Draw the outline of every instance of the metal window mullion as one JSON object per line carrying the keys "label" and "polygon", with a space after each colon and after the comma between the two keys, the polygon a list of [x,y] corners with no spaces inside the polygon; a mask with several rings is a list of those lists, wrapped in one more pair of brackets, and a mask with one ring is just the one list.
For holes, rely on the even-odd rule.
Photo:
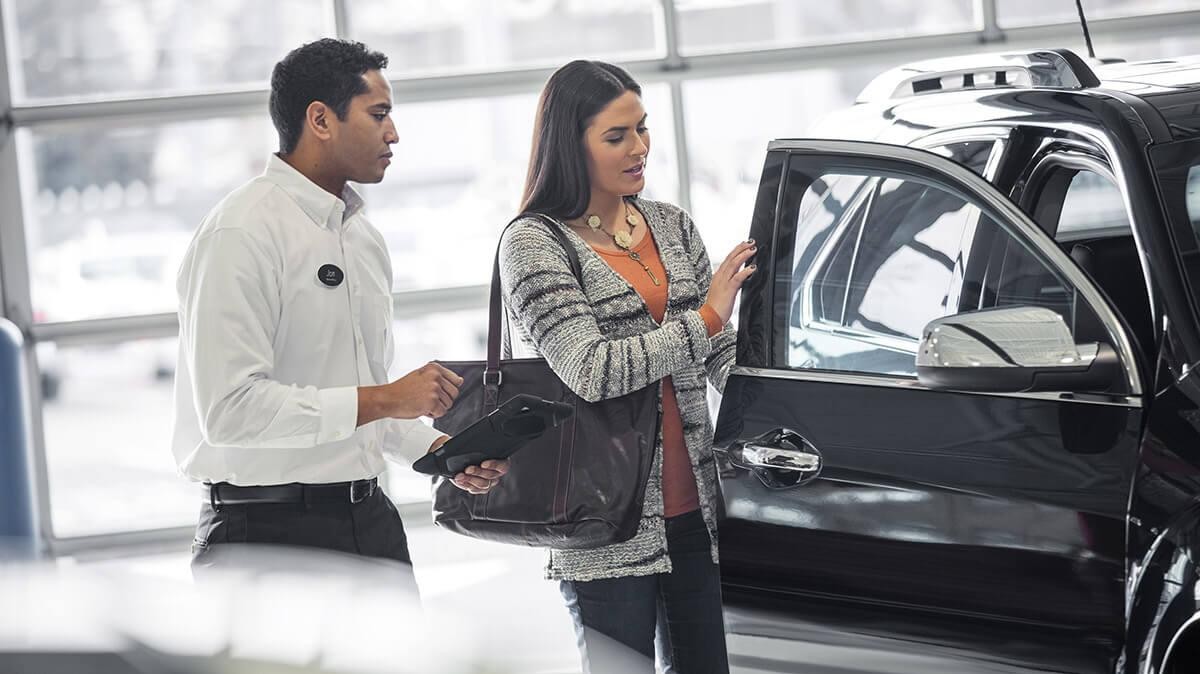
{"label": "metal window mullion", "polygon": [[51,102],[19,106],[13,108],[13,119],[18,126],[39,127],[48,126],[65,127],[86,125],[98,120],[116,119],[121,121],[148,124],[218,117],[265,114],[269,95],[267,89],[254,89],[212,93],[154,97],[148,98],[74,102]]}
{"label": "metal window mullion", "polygon": [[348,0],[332,0],[332,16],[335,36],[341,39],[351,39],[351,29],[350,16],[348,8]]}
{"label": "metal window mullion", "polygon": [[[61,346],[120,342],[139,339],[172,338],[178,334],[178,319],[175,313],[151,314],[32,325],[31,332],[34,342],[53,342]],[[458,287],[403,291],[394,293],[394,319],[405,320],[458,311],[481,309],[487,306],[490,285],[472,285]]]}
{"label": "metal window mullion", "polygon": [[[136,550],[146,553],[174,550],[185,553],[195,531],[194,524],[185,526],[126,531],[59,538],[49,540],[49,551],[55,557],[70,556],[90,560],[96,560],[111,556],[128,556]],[[197,504],[201,497],[197,494]]]}
{"label": "metal window mullion", "polygon": [[[668,81],[673,122],[678,189],[677,199],[680,206],[688,211],[692,211],[690,187],[690,164],[682,79],[674,77]],[[674,0],[662,0],[663,24],[663,34],[665,46],[665,58],[661,66],[662,70],[669,73],[677,73],[686,69],[686,63],[680,53],[678,15]]]}
{"label": "metal window mullion", "polygon": [[690,184],[690,157],[684,107],[683,81],[676,80],[670,83],[670,95],[674,125],[674,138],[676,146],[676,152],[679,206],[688,212],[692,211]]}
{"label": "metal window mullion", "polygon": [[[1015,49],[1057,43],[1075,43],[1079,38],[1078,24],[1069,22],[1040,26],[1009,28],[1001,34],[989,34],[990,14],[984,13],[984,29],[876,40],[680,56],[677,32],[670,27],[676,19],[667,20],[667,58],[627,61],[622,64],[644,84],[820,68],[832,68],[906,61],[966,53],[976,50],[981,40],[1002,40],[1005,45]],[[199,118],[225,115],[262,114],[269,94],[265,88],[212,93],[117,100],[24,105],[13,108],[13,117],[18,127],[55,123],[74,123],[113,118],[144,120]],[[392,79],[398,102],[419,102],[509,95],[536,92],[553,70],[553,66],[483,73]],[[1094,35],[1105,38],[1165,37],[1191,35],[1190,26],[1200,23],[1200,11],[1192,10],[1163,14],[1093,20],[1089,24]],[[674,5],[664,0],[664,10],[675,16]],[[994,7],[993,0],[981,0],[983,8]]]}
{"label": "metal window mullion", "polygon": [[29,404],[28,432],[31,449],[31,491],[34,501],[35,523],[43,544],[52,538],[48,477],[41,407],[42,402],[34,340],[30,339],[33,319],[25,215],[27,202],[24,198],[20,174],[21,147],[16,128],[10,116],[13,98],[9,68],[10,41],[15,35],[9,3],[0,3],[0,143],[0,204],[5,204],[0,216],[0,313],[13,322],[26,338],[25,360],[26,382]]}
{"label": "metal window mullion", "polygon": [[678,70],[684,67],[684,62],[680,52],[678,15],[674,0],[661,0],[663,15],[663,24],[665,52],[664,68],[668,70]]}
{"label": "metal window mullion", "polygon": [[984,43],[1001,42],[1005,40],[1005,35],[999,25],[997,18],[997,0],[976,0],[976,15],[981,27],[980,41]]}

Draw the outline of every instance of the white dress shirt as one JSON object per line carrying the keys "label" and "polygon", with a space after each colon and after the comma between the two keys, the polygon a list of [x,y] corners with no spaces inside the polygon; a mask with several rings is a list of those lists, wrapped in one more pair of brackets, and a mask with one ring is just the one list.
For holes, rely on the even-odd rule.
{"label": "white dress shirt", "polygon": [[[387,384],[392,355],[392,268],[384,240],[362,213],[362,199],[348,185],[339,200],[273,154],[264,173],[228,195],[205,218],[186,253],[177,278],[180,327],[180,351],[176,377],[173,452],[181,472],[193,480],[250,485],[335,482],[373,477],[385,470],[384,454],[407,462],[422,455],[441,434],[418,420],[383,419],[357,428],[357,386]],[[332,263],[345,274],[340,284],[332,287],[319,280],[317,270]]]}

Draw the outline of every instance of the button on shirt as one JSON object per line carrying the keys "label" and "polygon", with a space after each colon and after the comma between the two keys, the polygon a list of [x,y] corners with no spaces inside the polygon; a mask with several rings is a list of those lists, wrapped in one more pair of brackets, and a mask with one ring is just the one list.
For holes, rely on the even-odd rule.
{"label": "button on shirt", "polygon": [[[405,462],[420,457],[441,434],[418,420],[383,419],[357,428],[357,386],[386,384],[393,353],[392,329],[391,264],[383,239],[361,212],[363,200],[348,185],[339,200],[273,154],[264,173],[227,196],[205,219],[188,249],[178,275],[180,350],[175,389],[174,456],[181,471],[193,480],[251,485],[334,482],[373,477],[385,470],[384,454]],[[340,284],[330,286],[319,280],[318,269],[333,264],[345,274]]]}

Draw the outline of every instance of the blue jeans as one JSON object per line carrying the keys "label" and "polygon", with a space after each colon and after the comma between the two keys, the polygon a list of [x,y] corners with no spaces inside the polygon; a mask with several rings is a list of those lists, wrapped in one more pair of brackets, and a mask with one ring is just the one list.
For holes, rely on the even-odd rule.
{"label": "blue jeans", "polygon": [[574,622],[585,674],[625,673],[638,671],[653,672],[656,640],[663,672],[686,674],[728,673],[728,665],[722,609],[719,569],[711,560],[710,538],[699,510],[666,519],[668,549],[673,569],[671,573],[584,581],[561,581],[560,588]]}

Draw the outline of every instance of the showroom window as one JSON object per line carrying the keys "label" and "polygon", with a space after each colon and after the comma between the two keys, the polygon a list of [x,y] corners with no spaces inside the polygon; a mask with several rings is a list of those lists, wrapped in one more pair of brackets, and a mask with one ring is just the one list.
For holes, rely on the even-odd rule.
{"label": "showroom window", "polygon": [[[747,233],[766,146],[774,138],[804,137],[831,111],[849,105],[872,76],[903,63],[980,49],[1012,50],[1054,42],[1083,51],[1070,1],[1054,7],[1023,0],[860,0],[826,3],[780,0],[222,0],[199,3],[182,0],[0,0],[0,195],[8,201],[0,219],[0,287],[4,312],[33,342],[30,383],[39,514],[52,548],[188,535],[198,506],[197,489],[175,473],[169,434],[177,329],[174,311],[174,272],[196,226],[221,197],[259,172],[277,142],[265,111],[271,66],[291,48],[326,35],[357,39],[388,54],[401,139],[386,180],[364,188],[368,214],[384,236],[393,259],[396,332],[395,377],[432,359],[481,358],[487,285],[498,232],[515,213],[522,188],[538,92],[554,67],[577,57],[625,64],[643,86],[652,143],[645,196],[679,203],[691,211],[715,263]],[[808,290],[821,300],[813,320],[871,332],[881,340],[911,340],[917,319],[887,314],[886,288],[910,272],[943,284],[952,226],[943,223],[894,239],[872,239],[864,228],[857,260],[845,260],[854,250],[834,250]],[[1087,2],[1102,56],[1168,56],[1200,51],[1200,42],[1185,29],[1196,8],[1177,0],[1132,2]],[[844,176],[813,197],[850,208],[868,188],[880,203],[907,188],[892,181]],[[397,501],[428,500],[428,484],[397,465],[386,480]],[[869,210],[857,222],[824,212],[825,226],[870,226]],[[932,299],[925,314],[944,310]],[[816,233],[805,246],[826,244]]]}

